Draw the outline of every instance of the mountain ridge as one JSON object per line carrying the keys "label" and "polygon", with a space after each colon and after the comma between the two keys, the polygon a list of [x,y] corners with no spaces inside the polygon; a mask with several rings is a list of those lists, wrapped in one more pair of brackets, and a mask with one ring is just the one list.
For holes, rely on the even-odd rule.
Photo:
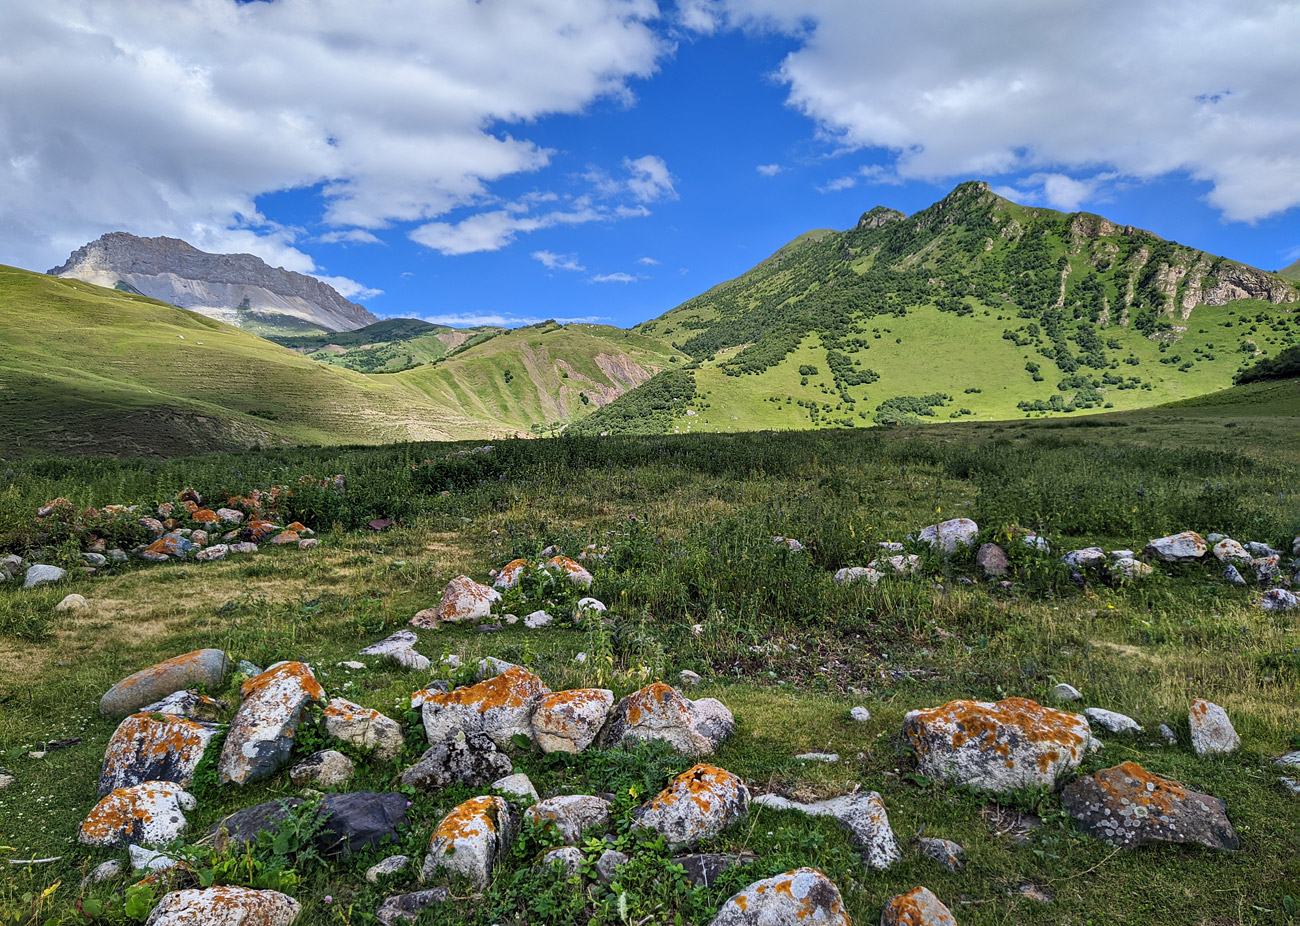
{"label": "mountain ridge", "polygon": [[327,283],[309,275],[272,267],[251,253],[219,254],[201,251],[179,238],[161,237],[146,238],[123,232],[110,232],[74,251],[65,263],[46,272],[52,276],[77,278],[89,283],[144,295],[257,332],[284,329],[306,333],[312,330],[347,331],[375,323],[380,320],[362,306],[347,300]]}

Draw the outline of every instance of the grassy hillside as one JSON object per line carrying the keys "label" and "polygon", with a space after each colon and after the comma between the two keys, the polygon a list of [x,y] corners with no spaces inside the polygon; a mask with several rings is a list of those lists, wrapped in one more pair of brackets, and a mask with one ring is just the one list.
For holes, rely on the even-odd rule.
{"label": "grassy hillside", "polygon": [[499,422],[523,432],[541,433],[585,417],[684,357],[655,338],[609,326],[547,322],[473,339],[441,363],[411,369],[392,377],[434,404],[456,406],[472,417]]}
{"label": "grassy hillside", "polygon": [[314,335],[296,336],[272,336],[267,339],[305,355],[314,360],[364,373],[393,373],[440,360],[472,338],[504,329],[492,328],[458,329],[414,319],[397,318],[384,320],[362,328],[346,332],[323,332]]}
{"label": "grassy hillside", "polygon": [[1300,282],[1300,260],[1298,260],[1279,271],[1279,275],[1291,281]]}
{"label": "grassy hillside", "polygon": [[658,430],[742,430],[758,428],[852,427],[954,418],[997,419],[1145,407],[1226,388],[1240,368],[1300,341],[1296,287],[1279,277],[1083,213],[1068,214],[1016,205],[971,182],[911,218],[884,208],[873,209],[850,231],[805,234],[736,280],[728,281],[635,330],[669,340],[691,357],[692,400],[655,421]]}
{"label": "grassy hillside", "polygon": [[[407,698],[435,678],[465,684],[481,657],[526,664],[554,690],[596,685],[623,694],[688,669],[703,677],[692,697],[717,697],[735,714],[737,730],[708,761],[741,776],[752,791],[812,800],[872,789],[882,796],[903,857],[886,871],[872,871],[835,821],[752,805],[748,818],[707,841],[702,852],[753,852],[757,860],[690,891],[663,849],[627,837],[628,813],[697,759],[645,748],[553,756],[511,745],[511,761],[544,793],[616,794],[617,845],[638,860],[615,884],[569,881],[534,863],[551,841],[533,832],[504,857],[486,890],[460,892],[420,920],[438,926],[563,923],[575,926],[707,924],[734,890],[774,873],[813,864],[836,881],[853,924],[877,924],[886,899],[923,883],[967,926],[1091,924],[1296,926],[1300,896],[1296,801],[1272,759],[1300,746],[1300,631],[1294,613],[1267,613],[1257,605],[1260,587],[1228,587],[1211,566],[1166,567],[1141,583],[1072,582],[1058,554],[1084,544],[1140,550],[1148,539],[1188,527],[1286,547],[1300,531],[1300,381],[1234,388],[1165,407],[1073,419],[943,423],[929,428],[498,442],[493,453],[458,456],[447,444],[338,449],[294,448],[162,461],[36,459],[0,469],[0,551],[30,551],[33,509],[58,495],[81,507],[116,502],[155,504],[190,485],[211,499],[325,472],[346,474],[347,492],[297,490],[281,512],[326,529],[316,550],[273,549],[217,563],[127,564],[30,591],[0,582],[0,755],[16,782],[0,792],[1,863],[14,862],[0,878],[0,909],[18,924],[140,923],[151,903],[127,910],[124,878],[82,887],[87,871],[126,852],[78,845],[73,833],[97,799],[96,782],[116,720],[100,716],[95,703],[115,681],[160,659],[210,645],[263,666],[282,659],[309,660],[326,691],[386,713],[403,725],[407,745],[395,763],[325,739],[310,709],[295,739],[293,762],[325,746],[346,750],[358,768],[345,790],[392,791],[429,745]],[[1086,760],[1081,775],[1128,760],[1223,801],[1241,844],[1236,852],[1157,844],[1119,852],[1073,825],[1057,792],[1031,789],[996,798],[925,777],[902,730],[905,713],[960,698],[991,700],[1014,696],[1073,711],[1095,706],[1131,715],[1147,732],[1122,736],[1097,730],[1105,748]],[[298,926],[367,922],[385,896],[422,888],[415,875],[439,818],[482,788],[413,788],[400,843],[324,861],[297,839],[216,855],[201,846],[209,827],[239,808],[307,793],[283,772],[240,789],[201,774],[183,841],[215,883],[266,885],[267,872],[292,871],[284,886],[303,906]],[[608,556],[588,562],[609,620],[482,632],[472,622],[419,633],[418,649],[436,668],[417,672],[357,654],[436,601],[451,575],[475,576],[553,544],[569,552],[607,544]],[[830,577],[939,516],[970,515],[992,541],[1029,527],[1052,541],[1051,556],[1012,543],[1008,584],[985,578],[969,551],[950,560],[925,559],[927,574],[839,586]],[[1197,756],[1190,744],[1188,707],[1199,696],[1225,707],[1243,744],[1229,755]],[[949,872],[919,853],[913,834],[958,841],[965,867]],[[366,868],[399,851],[416,864],[377,885],[365,880]],[[69,591],[89,600],[82,614],[53,609]],[[400,522],[381,536],[360,528],[380,514]],[[208,692],[235,704],[240,677]],[[1083,693],[1077,703],[1052,698],[1061,681]],[[802,540],[798,555],[771,543],[775,534]],[[812,751],[838,754],[834,765],[795,758]],[[454,674],[437,663],[451,652],[467,664]],[[533,607],[513,593],[502,609]],[[1171,746],[1156,731],[1164,723],[1177,735]]]}

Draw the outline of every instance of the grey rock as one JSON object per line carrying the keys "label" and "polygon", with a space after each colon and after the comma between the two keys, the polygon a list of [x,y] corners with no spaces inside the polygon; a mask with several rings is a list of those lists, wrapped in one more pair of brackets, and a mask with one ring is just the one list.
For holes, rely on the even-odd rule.
{"label": "grey rock", "polygon": [[524,820],[536,827],[554,826],[555,830],[565,844],[578,845],[585,831],[594,828],[607,828],[610,821],[610,802],[600,797],[583,795],[563,795],[540,801],[525,811]]}
{"label": "grey rock", "polygon": [[421,672],[429,670],[431,664],[429,659],[416,651],[414,647],[418,642],[418,634],[408,630],[400,630],[386,638],[361,650],[359,655],[371,655],[380,656],[399,666]]}
{"label": "grey rock", "polygon": [[1281,552],[1268,544],[1259,542],[1252,541],[1245,544],[1245,548],[1252,558],[1267,558],[1275,556],[1280,556]]}
{"label": "grey rock", "polygon": [[57,566],[42,564],[36,564],[29,567],[26,571],[22,587],[25,589],[35,587],[43,584],[54,583],[64,580],[67,575],[67,571]]}
{"label": "grey rock", "polygon": [[536,703],[531,719],[532,737],[542,751],[548,753],[556,752],[577,753],[588,747],[600,733],[614,705],[613,692],[607,689],[574,689],[543,695]]}
{"label": "grey rock", "polygon": [[893,897],[885,904],[881,917],[881,926],[956,926],[956,921],[947,907],[926,887],[917,887],[903,894]]}
{"label": "grey rock", "polygon": [[678,680],[681,688],[691,688],[698,687],[702,682],[701,676],[697,673],[691,670],[683,670],[679,673]]}
{"label": "grey rock", "polygon": [[290,758],[293,747],[293,737],[307,702],[324,700],[324,691],[305,663],[285,662],[274,666],[241,685],[241,695],[244,699],[231,722],[218,764],[218,774],[220,782],[243,785],[264,779],[278,771]]}
{"label": "grey rock", "polygon": [[163,713],[140,712],[123,719],[110,739],[105,755],[98,784],[99,793],[104,796],[117,789],[152,782],[166,781],[185,787],[190,785],[207,749],[219,730],[217,726]]}
{"label": "grey rock", "polygon": [[1266,611],[1281,612],[1294,610],[1300,607],[1300,598],[1295,594],[1287,590],[1279,588],[1275,588],[1262,593],[1260,600],[1260,607]]}
{"label": "grey rock", "polygon": [[978,525],[972,520],[965,518],[956,518],[923,528],[918,535],[918,540],[929,545],[940,552],[949,555],[955,553],[958,547],[972,545],[979,530]]}
{"label": "grey rock", "polygon": [[385,876],[399,873],[409,868],[410,860],[407,855],[394,855],[385,859],[368,869],[365,874],[366,881],[370,883],[378,883],[381,878]]}
{"label": "grey rock", "polygon": [[1082,699],[1082,694],[1073,686],[1066,683],[1060,683],[1055,686],[1053,690],[1053,696],[1059,700],[1068,701],[1076,701]]}
{"label": "grey rock", "polygon": [[149,781],[134,786],[116,789],[101,799],[89,813],[78,830],[78,842],[91,846],[120,848],[131,845],[162,846],[178,837],[188,826],[183,812],[197,807],[194,797],[174,782]]}
{"label": "grey rock", "polygon": [[1097,724],[1107,731],[1118,734],[1139,733],[1144,730],[1136,721],[1124,714],[1100,708],[1089,708],[1084,711],[1085,716],[1092,722]]}
{"label": "grey rock", "polygon": [[1197,843],[1212,848],[1230,850],[1238,848],[1238,838],[1226,815],[1223,803],[1214,797],[1189,790],[1179,783],[1153,775],[1134,762],[1125,763],[1079,779],[1064,790],[1062,796],[1064,805],[1080,829],[1118,848],[1131,848],[1148,843]]}
{"label": "grey rock", "polygon": [[77,613],[89,611],[89,605],[86,599],[82,595],[73,593],[66,596],[56,605],[54,610],[57,612],[70,612]]}
{"label": "grey rock", "polygon": [[808,752],[810,753],[797,754],[794,758],[800,761],[805,761],[818,762],[828,764],[834,764],[840,762],[840,756],[834,753]]}
{"label": "grey rock", "polygon": [[492,782],[493,789],[502,793],[527,800],[531,804],[538,803],[539,797],[533,784],[527,775],[523,773],[516,773]]}
{"label": "grey rock", "polygon": [[922,855],[933,860],[951,872],[959,871],[964,865],[960,858],[964,853],[964,848],[955,842],[946,839],[929,837],[917,837],[917,843]]}
{"label": "grey rock", "polygon": [[558,865],[563,876],[567,879],[578,874],[585,858],[581,849],[571,846],[558,847],[544,853],[538,865],[544,870],[548,870]]}
{"label": "grey rock", "polygon": [[120,860],[114,859],[102,863],[95,868],[83,879],[82,884],[83,889],[92,885],[115,879],[121,876],[124,870],[124,866]]}
{"label": "grey rock", "polygon": [[1076,569],[1084,569],[1102,566],[1106,561],[1106,552],[1100,548],[1092,547],[1072,551],[1061,558],[1066,565]]}
{"label": "grey rock", "polygon": [[869,567],[845,567],[836,571],[832,580],[838,585],[846,585],[862,580],[874,586],[879,582],[881,575],[876,569]]}
{"label": "grey rock", "polygon": [[1294,751],[1281,756],[1275,760],[1273,764],[1279,767],[1300,770],[1300,751]]}
{"label": "grey rock", "polygon": [[1196,699],[1189,710],[1189,723],[1193,748],[1198,756],[1229,753],[1235,751],[1242,743],[1225,710],[1220,706],[1202,699]]}
{"label": "grey rock", "polygon": [[88,565],[94,567],[103,567],[107,565],[108,559],[105,555],[94,552],[83,552],[81,555],[82,560]]}
{"label": "grey rock", "polygon": [[1194,531],[1185,531],[1178,534],[1154,539],[1148,542],[1144,552],[1147,557],[1169,563],[1187,564],[1200,561],[1208,552],[1208,545],[1203,537]]}
{"label": "grey rock", "polygon": [[385,899],[376,912],[376,917],[383,926],[393,926],[400,922],[417,920],[422,911],[431,906],[445,902],[448,896],[447,888],[435,888],[396,895]]}
{"label": "grey rock", "polygon": [[302,908],[293,898],[275,891],[231,886],[220,886],[210,888],[173,891],[165,895],[150,915],[145,926],[253,926],[292,926]]}
{"label": "grey rock", "polygon": [[236,671],[247,678],[252,678],[262,674],[263,669],[247,660],[240,660],[236,667]]}
{"label": "grey rock", "polygon": [[755,882],[726,901],[709,926],[849,926],[850,921],[846,913],[841,895],[834,883],[818,870],[804,867]]}
{"label": "grey rock", "polygon": [[872,791],[855,793],[836,798],[810,803],[795,802],[772,794],[761,795],[754,800],[755,805],[777,810],[795,810],[808,815],[831,817],[849,832],[854,846],[862,851],[867,867],[876,870],[886,870],[902,857],[882,799],[879,793]]}
{"label": "grey rock", "polygon": [[611,849],[606,849],[597,861],[596,868],[598,878],[606,883],[610,883],[617,877],[618,869],[627,864],[630,860],[629,856],[617,850]]}
{"label": "grey rock", "polygon": [[1210,551],[1219,562],[1228,564],[1249,562],[1252,556],[1241,544],[1230,538],[1224,538],[1216,542],[1210,541],[1214,544]]}
{"label": "grey rock", "polygon": [[715,853],[692,854],[676,856],[672,859],[673,863],[683,866],[688,879],[694,887],[712,887],[722,875],[733,868],[754,863],[759,859],[755,854],[746,852],[741,854]]}
{"label": "grey rock", "polygon": [[1168,745],[1176,745],[1178,741],[1176,733],[1166,724],[1162,723],[1159,728],[1159,733]]}
{"label": "grey rock", "polygon": [[330,788],[346,783],[355,775],[355,765],[347,756],[335,750],[322,750],[312,754],[291,769],[289,775],[294,784],[300,786],[312,785],[318,788]]}
{"label": "grey rock", "polygon": [[852,720],[859,723],[865,723],[870,721],[872,717],[870,710],[863,706],[856,706],[850,710],[849,715]]}
{"label": "grey rock", "polygon": [[1230,584],[1237,586],[1244,586],[1248,584],[1235,565],[1229,564],[1224,566],[1223,573],[1223,578]]}
{"label": "grey rock", "polygon": [[23,566],[24,560],[15,554],[8,554],[0,558],[0,578],[16,578],[23,570]]}
{"label": "grey rock", "polygon": [[490,783],[510,774],[514,765],[509,756],[499,750],[491,738],[485,734],[457,732],[452,738],[435,743],[423,755],[419,761],[404,772],[401,777],[402,783],[423,790],[442,790],[456,783],[473,787]]}
{"label": "grey rock", "polygon": [[998,545],[994,543],[984,543],[979,549],[976,555],[976,563],[984,572],[986,576],[995,577],[1007,575],[1010,570],[1010,564],[1006,552]]}
{"label": "grey rock", "polygon": [[223,712],[229,709],[229,705],[224,701],[208,697],[199,693],[195,688],[175,692],[156,702],[141,708],[140,713],[157,713],[181,717],[194,721],[211,723],[217,721]]}
{"label": "grey rock", "polygon": [[[322,796],[316,812],[321,825],[313,841],[314,846],[324,855],[345,857],[362,849],[400,840],[398,829],[406,823],[407,797],[402,794],[360,791]],[[247,843],[255,841],[259,832],[277,833],[281,822],[305,803],[301,798],[287,798],[252,806],[232,814],[213,827],[212,832],[217,835],[217,846],[221,848],[231,843]]]}
{"label": "grey rock", "polygon": [[101,699],[99,706],[100,714],[109,717],[121,717],[180,690],[201,686],[213,691],[221,687],[228,665],[228,659],[223,651],[216,649],[203,649],[175,657],[137,672],[114,685]]}
{"label": "grey rock", "polygon": [[553,618],[550,614],[543,610],[538,610],[531,613],[524,618],[524,626],[529,629],[540,629],[548,626],[553,622]]}
{"label": "grey rock", "polygon": [[487,885],[493,868],[501,856],[508,852],[518,833],[518,819],[512,806],[503,798],[485,796],[471,799],[457,806],[443,818],[435,829],[420,874],[421,882],[441,873],[467,879],[480,890]]}
{"label": "grey rock", "polygon": [[714,837],[747,814],[750,801],[749,791],[741,779],[725,770],[706,765],[697,765],[673,779],[668,786],[653,799],[635,811],[636,827],[652,829],[661,835],[670,848],[684,847],[693,848],[703,841]]}
{"label": "grey rock", "polygon": [[734,730],[734,719],[730,711],[719,701],[709,698],[692,701],[660,681],[624,697],[616,706],[602,735],[603,744],[608,747],[644,740],[664,741],[683,754],[701,756],[711,754]]}
{"label": "grey rock", "polygon": [[405,743],[402,727],[399,723],[376,710],[364,707],[342,698],[333,698],[322,712],[325,731],[331,737],[360,748],[372,750],[376,758],[386,761],[396,758],[403,750]]}

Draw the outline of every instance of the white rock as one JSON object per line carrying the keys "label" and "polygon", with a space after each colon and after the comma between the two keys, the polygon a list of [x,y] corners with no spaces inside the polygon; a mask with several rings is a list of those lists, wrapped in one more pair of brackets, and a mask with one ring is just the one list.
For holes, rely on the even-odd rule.
{"label": "white rock", "polygon": [[22,587],[26,589],[45,584],[59,582],[66,578],[67,574],[66,570],[56,566],[41,564],[31,565],[27,570]]}
{"label": "white rock", "polygon": [[797,802],[769,794],[755,798],[754,804],[776,810],[794,810],[809,815],[833,818],[850,833],[854,846],[863,852],[866,865],[873,870],[886,870],[902,857],[881,796],[876,791],[855,793],[836,798],[810,803]]}
{"label": "white rock", "polygon": [[136,871],[162,871],[176,866],[177,860],[170,855],[152,848],[141,845],[130,845],[129,854],[132,869]]}
{"label": "white rock", "polygon": [[218,561],[224,559],[230,551],[230,546],[226,544],[217,544],[200,551],[195,555],[198,561],[205,562]]}
{"label": "white rock", "polygon": [[863,706],[856,706],[850,710],[849,715],[852,720],[859,723],[865,723],[870,721],[872,717],[870,710]]}
{"label": "white rock", "polygon": [[355,775],[355,766],[347,756],[335,750],[323,750],[312,754],[291,769],[289,775],[294,784],[300,786],[313,785],[320,788],[334,787],[346,783]]}
{"label": "white rock", "polygon": [[605,604],[599,600],[593,597],[584,597],[579,600],[574,607],[573,615],[575,619],[581,620],[590,612],[594,614],[600,614],[607,613],[607,608]]}
{"label": "white rock", "polygon": [[1277,588],[1266,591],[1262,594],[1260,600],[1260,607],[1266,611],[1288,611],[1300,608],[1300,598],[1295,594],[1284,589]]}
{"label": "white rock", "polygon": [[82,595],[73,593],[68,595],[55,606],[55,611],[60,612],[84,612],[89,610],[89,606],[87,601]]}
{"label": "white rock", "polygon": [[881,577],[879,572],[869,567],[847,567],[837,570],[833,577],[833,581],[839,585],[849,584],[861,580],[865,581],[872,585],[876,585]]}
{"label": "white rock", "polygon": [[495,657],[488,657],[479,661],[476,676],[480,681],[493,678],[511,669],[522,667]]}
{"label": "white rock", "polygon": [[1073,686],[1066,683],[1060,683],[1055,686],[1053,690],[1053,696],[1059,700],[1068,701],[1076,701],[1082,699],[1082,694]]}
{"label": "white rock", "polygon": [[501,797],[483,796],[462,803],[445,816],[434,831],[419,879],[425,881],[441,871],[464,877],[480,889],[488,884],[494,864],[513,844],[517,831],[513,808]]}
{"label": "white rock", "polygon": [[210,887],[212,888],[175,891],[167,894],[152,912],[144,926],[247,926],[292,926],[301,911],[299,903],[289,896],[273,891],[231,886]]}
{"label": "white rock", "polygon": [[834,764],[840,762],[840,755],[833,753],[809,752],[810,753],[797,754],[794,758],[800,761],[806,761],[819,762],[829,764]]}
{"label": "white rock", "polygon": [[388,761],[397,757],[403,750],[405,743],[401,724],[376,710],[364,707],[342,698],[333,698],[323,711],[324,728],[327,735],[346,743],[365,749],[372,749],[377,759]]}
{"label": "white rock", "polygon": [[1153,567],[1131,557],[1116,558],[1110,565],[1111,574],[1117,579],[1124,581],[1132,581],[1147,577],[1154,573]]}
{"label": "white rock", "polygon": [[536,826],[552,825],[563,842],[569,845],[578,845],[585,831],[594,827],[606,828],[610,820],[610,802],[602,798],[588,795],[562,795],[537,802],[525,811],[524,820]]}
{"label": "white rock", "polygon": [[1221,706],[1202,699],[1196,699],[1190,708],[1189,718],[1192,746],[1198,756],[1229,753],[1234,751],[1240,746],[1241,741],[1226,712]]}
{"label": "white rock", "polygon": [[124,864],[120,860],[114,859],[102,863],[92,870],[82,881],[83,888],[120,877],[124,869]]}
{"label": "white rock", "polygon": [[381,878],[385,876],[399,873],[407,869],[410,863],[409,857],[404,855],[395,855],[381,861],[367,870],[365,874],[366,881],[373,884],[378,883]]}
{"label": "white rock", "polygon": [[602,689],[577,689],[543,695],[536,703],[531,719],[533,739],[542,751],[548,753],[558,752],[577,753],[591,745],[599,734],[614,705],[613,691]]}
{"label": "white rock", "polygon": [[1136,721],[1124,714],[1100,708],[1088,708],[1083,712],[1087,718],[1104,729],[1116,734],[1139,733],[1144,730]]}
{"label": "white rock", "polygon": [[359,654],[380,656],[397,665],[420,672],[427,671],[430,667],[430,660],[413,649],[418,642],[418,637],[413,631],[400,630],[386,638],[361,650]]}
{"label": "white rock", "polygon": [[1097,547],[1074,550],[1062,557],[1062,562],[1075,569],[1085,569],[1100,566],[1106,562],[1106,555],[1105,551]]}
{"label": "white rock", "polygon": [[79,828],[78,839],[83,845],[118,848],[128,845],[164,845],[182,833],[188,824],[183,811],[195,809],[195,798],[176,783],[161,781],[149,781],[131,787],[115,789],[96,804]]}
{"label": "white rock", "polygon": [[1242,563],[1249,562],[1252,557],[1241,544],[1230,538],[1225,538],[1216,543],[1212,548],[1212,552],[1216,559],[1223,563]]}
{"label": "white rock", "polygon": [[492,783],[492,789],[526,799],[532,803],[536,803],[540,799],[536,790],[528,775],[522,773],[516,773],[498,780]]}
{"label": "white rock", "polygon": [[734,717],[719,700],[708,698],[691,701],[663,682],[657,682],[627,696],[618,703],[602,736],[606,747],[638,740],[657,740],[666,742],[682,754],[698,756],[710,754],[734,731]]}
{"label": "white rock", "polygon": [[524,624],[527,629],[541,629],[551,624],[553,620],[552,616],[544,610],[538,610],[531,613],[524,618]]}
{"label": "white rock", "polygon": [[818,870],[810,868],[798,868],[754,883],[727,900],[708,926],[851,926],[840,893],[833,882]]}
{"label": "white rock", "polygon": [[979,530],[978,525],[972,520],[965,518],[956,518],[923,528],[918,535],[918,540],[945,554],[954,554],[959,546],[971,546]]}
{"label": "white rock", "polygon": [[494,588],[481,584],[466,576],[462,575],[451,580],[445,588],[438,606],[437,621],[454,623],[482,620],[490,616],[493,605],[502,600],[501,593]]}
{"label": "white rock", "polygon": [[453,738],[458,732],[487,734],[500,749],[509,749],[516,734],[531,738],[531,717],[534,705],[549,690],[537,676],[519,667],[514,667],[491,679],[445,693],[436,693],[428,696],[421,707],[423,724],[429,742],[434,743]]}
{"label": "white rock", "polygon": [[1197,562],[1208,553],[1208,545],[1203,537],[1194,531],[1185,531],[1180,533],[1150,540],[1145,549],[1145,555],[1164,562],[1185,564]]}
{"label": "white rock", "polygon": [[242,702],[231,723],[218,765],[218,778],[223,783],[246,784],[266,778],[278,771],[289,760],[293,747],[293,736],[308,701],[322,701],[325,697],[323,689],[314,677],[309,666],[300,662],[284,662],[243,683],[240,690]]}
{"label": "white rock", "polygon": [[747,814],[750,801],[749,791],[741,779],[723,769],[701,764],[679,775],[657,796],[636,811],[636,827],[653,829],[663,836],[670,848],[692,847],[717,835]]}
{"label": "white rock", "polygon": [[698,687],[702,682],[701,676],[697,673],[691,670],[682,670],[678,676],[679,685],[683,688],[691,688]]}

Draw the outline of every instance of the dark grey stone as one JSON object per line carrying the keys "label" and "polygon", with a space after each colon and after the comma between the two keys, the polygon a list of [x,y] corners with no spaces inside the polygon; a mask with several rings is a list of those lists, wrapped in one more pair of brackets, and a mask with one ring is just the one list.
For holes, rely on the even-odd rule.
{"label": "dark grey stone", "polygon": [[455,738],[436,743],[428,749],[417,763],[405,771],[401,778],[402,783],[424,790],[444,789],[454,784],[476,786],[488,784],[511,774],[514,765],[508,755],[499,751],[490,737],[482,733],[460,733]]}

